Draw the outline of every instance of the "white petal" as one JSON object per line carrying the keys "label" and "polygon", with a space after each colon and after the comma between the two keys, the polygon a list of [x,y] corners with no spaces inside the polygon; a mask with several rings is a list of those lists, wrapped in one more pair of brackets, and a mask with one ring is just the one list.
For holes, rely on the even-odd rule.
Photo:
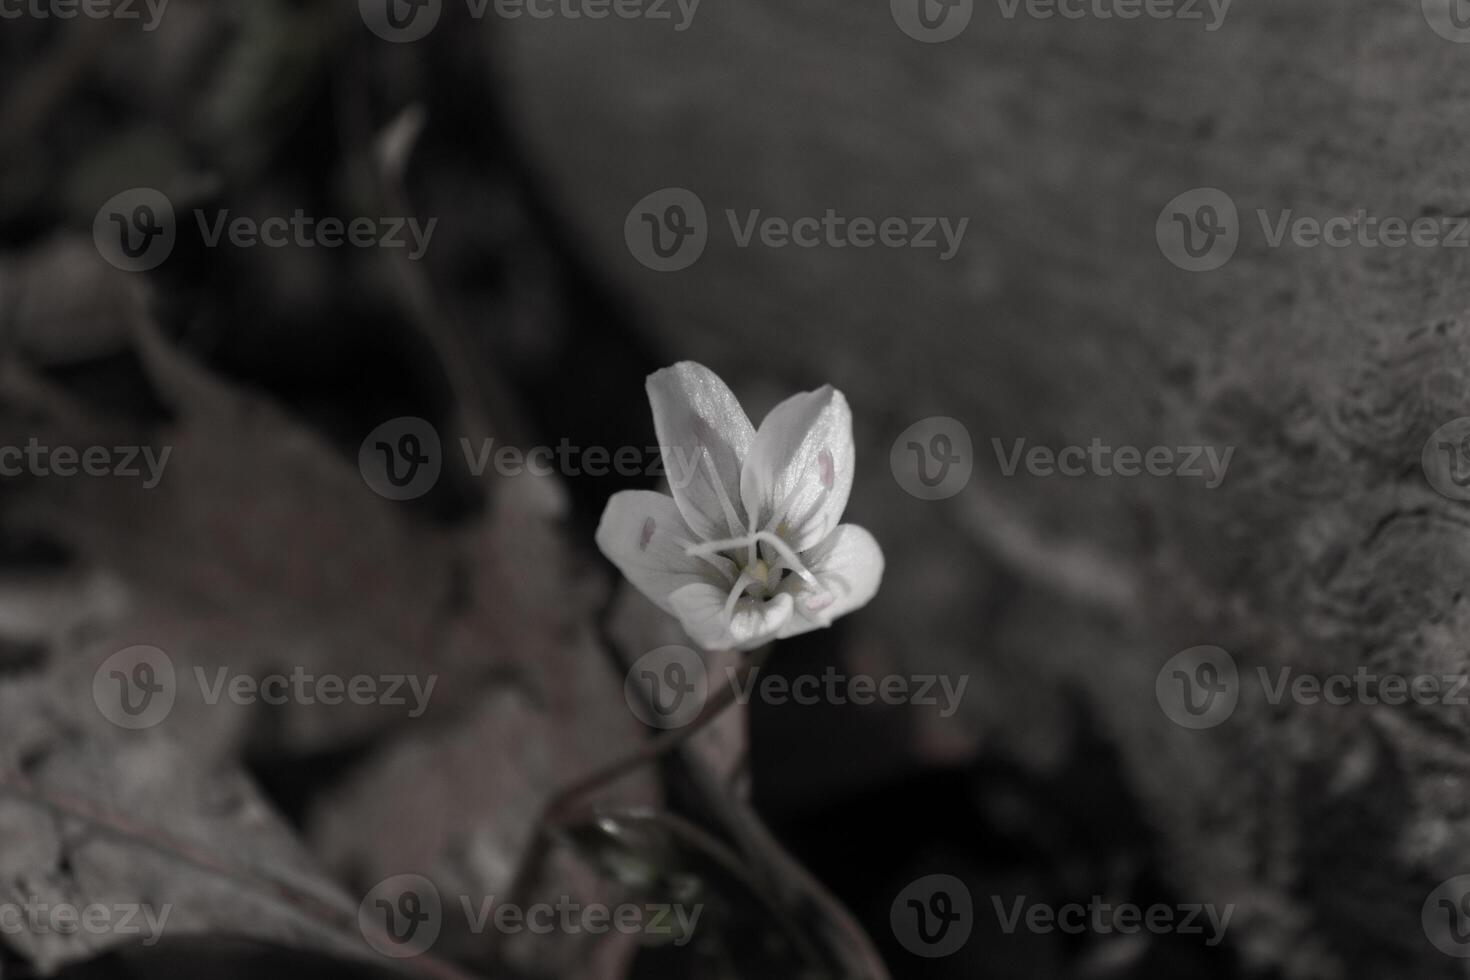
{"label": "white petal", "polygon": [[673,611],[693,640],[706,650],[750,650],[776,637],[793,616],[792,596],[781,593],[762,603],[748,597],[737,602],[733,616],[727,619],[725,611],[729,592],[707,584],[693,584],[680,589],[672,597]]}
{"label": "white petal", "polygon": [[[710,561],[685,555],[685,549],[691,542],[692,536],[672,497],[651,491],[621,491],[609,498],[594,538],[600,550],[638,590],[666,611],[673,612],[669,597],[677,590],[691,584],[727,580]],[[717,557],[713,561],[726,571],[733,582],[734,568],[728,560]]]}
{"label": "white petal", "polygon": [[791,577],[789,588],[795,599],[796,613],[781,629],[777,637],[784,638],[830,625],[833,620],[866,604],[877,593],[885,567],[881,549],[871,534],[857,525],[842,524],[816,548],[802,555],[826,593],[816,593],[798,579]]}
{"label": "white petal", "polygon": [[698,363],[686,361],[658,371],[648,377],[647,386],[658,441],[675,501],[686,522],[701,540],[722,539],[741,534],[745,529],[739,494],[741,465],[754,438],[753,427],[733,394],[716,374]]}
{"label": "white petal", "polygon": [[847,503],[853,479],[855,456],[850,409],[842,393],[827,385],[819,390],[795,395],[775,407],[763,420],[746,457],[740,484],[744,507],[756,527],[778,531],[798,552],[818,544],[835,528]]}

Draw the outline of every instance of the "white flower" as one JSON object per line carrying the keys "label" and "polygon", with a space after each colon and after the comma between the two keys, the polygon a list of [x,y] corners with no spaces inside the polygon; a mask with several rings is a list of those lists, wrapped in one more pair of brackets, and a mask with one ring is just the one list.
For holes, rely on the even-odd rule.
{"label": "white flower", "polygon": [[756,431],[726,384],[708,368],[693,362],[683,362],[650,375],[647,388],[673,497],[650,491],[623,491],[610,498],[595,536],[599,548],[644,595],[678,618],[691,637],[704,649],[749,649],[829,624],[837,617],[865,605],[877,591],[884,566],[882,552],[870,533],[855,525],[838,523],[852,487],[855,455],[850,411],[843,395],[829,386],[792,396],[774,408]]}

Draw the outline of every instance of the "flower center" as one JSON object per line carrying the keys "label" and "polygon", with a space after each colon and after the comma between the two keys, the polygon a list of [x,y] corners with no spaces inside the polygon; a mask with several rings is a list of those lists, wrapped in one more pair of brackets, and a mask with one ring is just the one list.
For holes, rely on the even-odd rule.
{"label": "flower center", "polygon": [[768,531],[759,531],[739,537],[710,541],[688,546],[685,553],[691,556],[706,556],[721,554],[741,570],[730,588],[724,611],[726,623],[732,620],[739,600],[748,593],[758,602],[769,601],[784,583],[788,575],[795,575],[818,596],[826,592],[791,547],[779,534]]}

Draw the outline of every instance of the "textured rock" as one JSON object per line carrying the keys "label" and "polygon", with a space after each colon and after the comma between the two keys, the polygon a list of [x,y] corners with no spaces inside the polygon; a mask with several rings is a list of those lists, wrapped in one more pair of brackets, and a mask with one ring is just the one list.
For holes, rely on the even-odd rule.
{"label": "textured rock", "polygon": [[[1185,900],[1239,905],[1230,938],[1251,963],[1303,973],[1450,976],[1455,965],[1426,942],[1418,917],[1429,890],[1470,863],[1464,804],[1463,708],[1269,704],[1256,671],[1454,673],[1465,671],[1465,506],[1432,491],[1418,463],[1429,433],[1466,411],[1466,249],[1271,246],[1256,212],[1413,218],[1466,211],[1464,48],[1435,35],[1417,3],[1287,1],[1233,6],[1219,31],[1180,21],[1006,20],[994,4],[978,4],[964,34],[941,45],[918,44],[895,27],[886,4],[705,4],[686,32],[648,21],[518,21],[497,25],[507,107],[562,216],[604,272],[643,309],[646,335],[671,357],[700,358],[733,380],[839,385],[854,405],[861,462],[850,513],[883,541],[891,574],[878,598],[843,635],[845,646],[874,648],[903,668],[972,672],[976,691],[955,723],[988,733],[987,750],[1041,765],[1067,741],[1066,692],[1080,691],[1149,813],[1174,890]],[[943,263],[932,250],[737,247],[723,212],[970,217],[959,255]],[[989,441],[1235,448],[1226,481],[1213,490],[1190,478],[1004,477]],[[962,497],[932,504],[906,496],[883,463],[898,432],[928,414],[960,418],[975,440],[975,477]],[[1245,678],[1236,715],[1210,731],[1184,731],[1159,711],[1154,678],[1169,656],[1200,643],[1227,648]],[[709,245],[691,268],[659,274],[638,264],[622,240],[633,203],[669,185],[694,190],[709,213]],[[1240,210],[1240,247],[1223,268],[1192,274],[1169,264],[1154,237],[1161,209],[1181,192],[1220,187]]]}

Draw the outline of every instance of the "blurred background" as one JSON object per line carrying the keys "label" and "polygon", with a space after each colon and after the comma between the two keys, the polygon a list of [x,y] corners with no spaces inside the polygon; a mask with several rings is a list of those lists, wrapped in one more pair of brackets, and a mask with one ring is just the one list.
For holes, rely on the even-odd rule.
{"label": "blurred background", "polygon": [[[840,978],[1460,977],[1470,950],[1465,681],[1470,176],[1465,168],[1470,12],[1457,0],[812,0],[0,0],[0,977],[123,977]],[[667,731],[638,690],[638,659],[689,639],[599,555],[592,534],[612,492],[661,487],[644,378],[681,359],[709,365],[757,420],[788,395],[832,383],[852,405],[858,464],[846,518],[873,531],[887,558],[883,588],[866,608],[774,648],[764,676],[899,679],[906,694],[886,700],[757,698],[547,820],[557,793]],[[688,931],[530,929],[476,920],[487,903],[700,909]],[[1383,677],[1437,684],[1435,697],[1381,698]],[[1333,702],[1312,693],[1337,677],[1359,677]],[[735,661],[708,657],[710,685]]]}

